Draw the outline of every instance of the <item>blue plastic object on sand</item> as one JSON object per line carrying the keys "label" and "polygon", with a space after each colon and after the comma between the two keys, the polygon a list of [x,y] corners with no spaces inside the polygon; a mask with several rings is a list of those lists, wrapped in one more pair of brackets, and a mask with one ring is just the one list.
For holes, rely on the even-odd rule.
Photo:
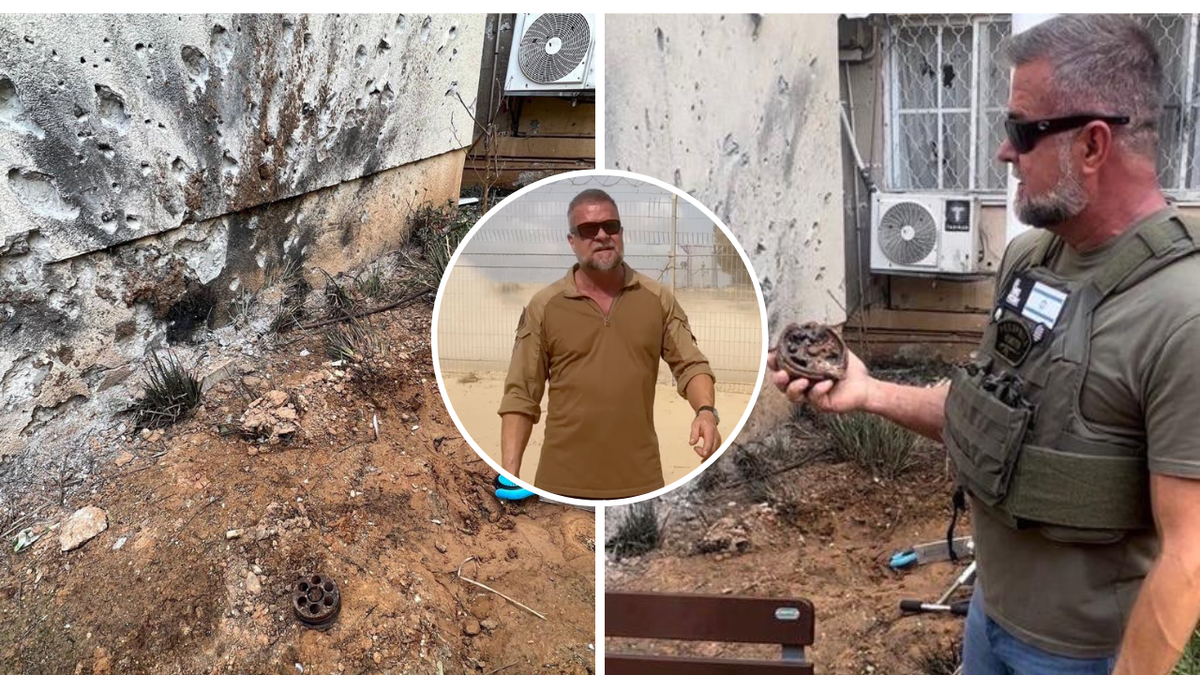
{"label": "blue plastic object on sand", "polygon": [[510,501],[519,501],[531,497],[534,493],[526,489],[522,488],[502,475],[498,475],[493,482],[496,497],[503,500]]}

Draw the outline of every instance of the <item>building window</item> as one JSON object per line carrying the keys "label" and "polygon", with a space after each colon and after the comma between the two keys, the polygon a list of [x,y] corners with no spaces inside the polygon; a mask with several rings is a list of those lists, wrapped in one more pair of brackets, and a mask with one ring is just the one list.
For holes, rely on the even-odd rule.
{"label": "building window", "polygon": [[[1007,169],[994,159],[1003,137],[1004,109],[1009,87],[1009,72],[997,60],[1000,41],[1011,32],[1009,16],[927,15],[893,15],[888,22],[885,71],[886,131],[886,185],[892,190],[1004,193]],[[1159,48],[1166,78],[1166,104],[1160,128],[1159,174],[1164,189],[1178,199],[1200,199],[1200,52],[1197,48],[1198,15],[1135,15],[1151,32]]]}
{"label": "building window", "polygon": [[1160,124],[1159,175],[1163,187],[1175,197],[1195,199],[1200,196],[1200,156],[1197,129],[1200,118],[1200,76],[1197,71],[1200,58],[1197,48],[1197,28],[1199,15],[1160,14],[1156,15],[1133,15],[1149,30],[1158,47],[1165,76],[1165,103],[1163,117]]}
{"label": "building window", "polygon": [[1004,191],[1005,171],[992,159],[1003,132],[1003,114],[1008,88],[1008,69],[996,67],[994,55],[1001,39],[1009,33],[1008,17],[930,16],[893,16],[888,25],[886,95],[888,106],[887,125],[887,184],[892,190]]}

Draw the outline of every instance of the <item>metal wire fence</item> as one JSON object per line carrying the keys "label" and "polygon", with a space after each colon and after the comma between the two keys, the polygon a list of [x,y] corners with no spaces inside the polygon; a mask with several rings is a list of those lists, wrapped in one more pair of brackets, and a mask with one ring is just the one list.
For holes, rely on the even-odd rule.
{"label": "metal wire fence", "polygon": [[[886,174],[888,189],[1000,192],[1005,188],[1006,170],[994,157],[1003,139],[1004,108],[1009,86],[1009,71],[999,58],[1000,42],[1012,32],[1008,15],[929,14],[888,16],[884,54],[887,147]],[[1161,124],[1159,172],[1163,187],[1179,198],[1194,199],[1200,196],[1200,59],[1197,49],[1199,14],[1141,14],[1132,16],[1147,28],[1160,51],[1166,82],[1166,103]]]}
{"label": "metal wire fence", "polygon": [[[643,198],[639,201],[620,203],[626,262],[634,269],[672,289],[687,315],[699,346],[709,360],[722,390],[751,392],[762,360],[762,317],[749,274],[735,248],[709,220],[687,222],[672,199]],[[491,221],[470,240],[448,275],[441,303],[437,335],[440,367],[447,372],[506,371],[512,351],[515,330],[523,308],[537,291],[565,276],[576,260],[566,240],[565,208],[554,202],[521,202],[506,206],[506,221],[494,228]],[[670,382],[670,370],[664,365],[660,367],[660,382]]]}

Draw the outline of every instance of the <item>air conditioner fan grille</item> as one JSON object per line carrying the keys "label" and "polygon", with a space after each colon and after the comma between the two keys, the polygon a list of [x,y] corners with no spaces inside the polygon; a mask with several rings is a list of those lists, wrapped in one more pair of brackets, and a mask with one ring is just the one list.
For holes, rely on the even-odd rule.
{"label": "air conditioner fan grille", "polygon": [[891,262],[898,265],[915,265],[926,259],[936,248],[938,236],[938,226],[932,214],[922,205],[912,202],[902,202],[888,206],[881,216],[877,232],[880,249]]}
{"label": "air conditioner fan grille", "polygon": [[591,29],[584,14],[548,13],[540,16],[530,24],[521,37],[518,48],[518,60],[521,71],[529,80],[541,84],[551,84],[563,79],[578,67],[587,56],[591,41]]}

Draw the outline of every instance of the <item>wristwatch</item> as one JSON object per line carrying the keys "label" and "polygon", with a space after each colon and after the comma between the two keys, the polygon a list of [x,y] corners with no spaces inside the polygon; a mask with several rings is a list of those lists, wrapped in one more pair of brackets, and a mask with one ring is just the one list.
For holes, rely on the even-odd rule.
{"label": "wristwatch", "polygon": [[702,406],[697,409],[696,413],[697,417],[701,412],[707,411],[712,413],[716,421],[716,425],[720,425],[720,418],[718,413],[715,407],[711,406]]}

